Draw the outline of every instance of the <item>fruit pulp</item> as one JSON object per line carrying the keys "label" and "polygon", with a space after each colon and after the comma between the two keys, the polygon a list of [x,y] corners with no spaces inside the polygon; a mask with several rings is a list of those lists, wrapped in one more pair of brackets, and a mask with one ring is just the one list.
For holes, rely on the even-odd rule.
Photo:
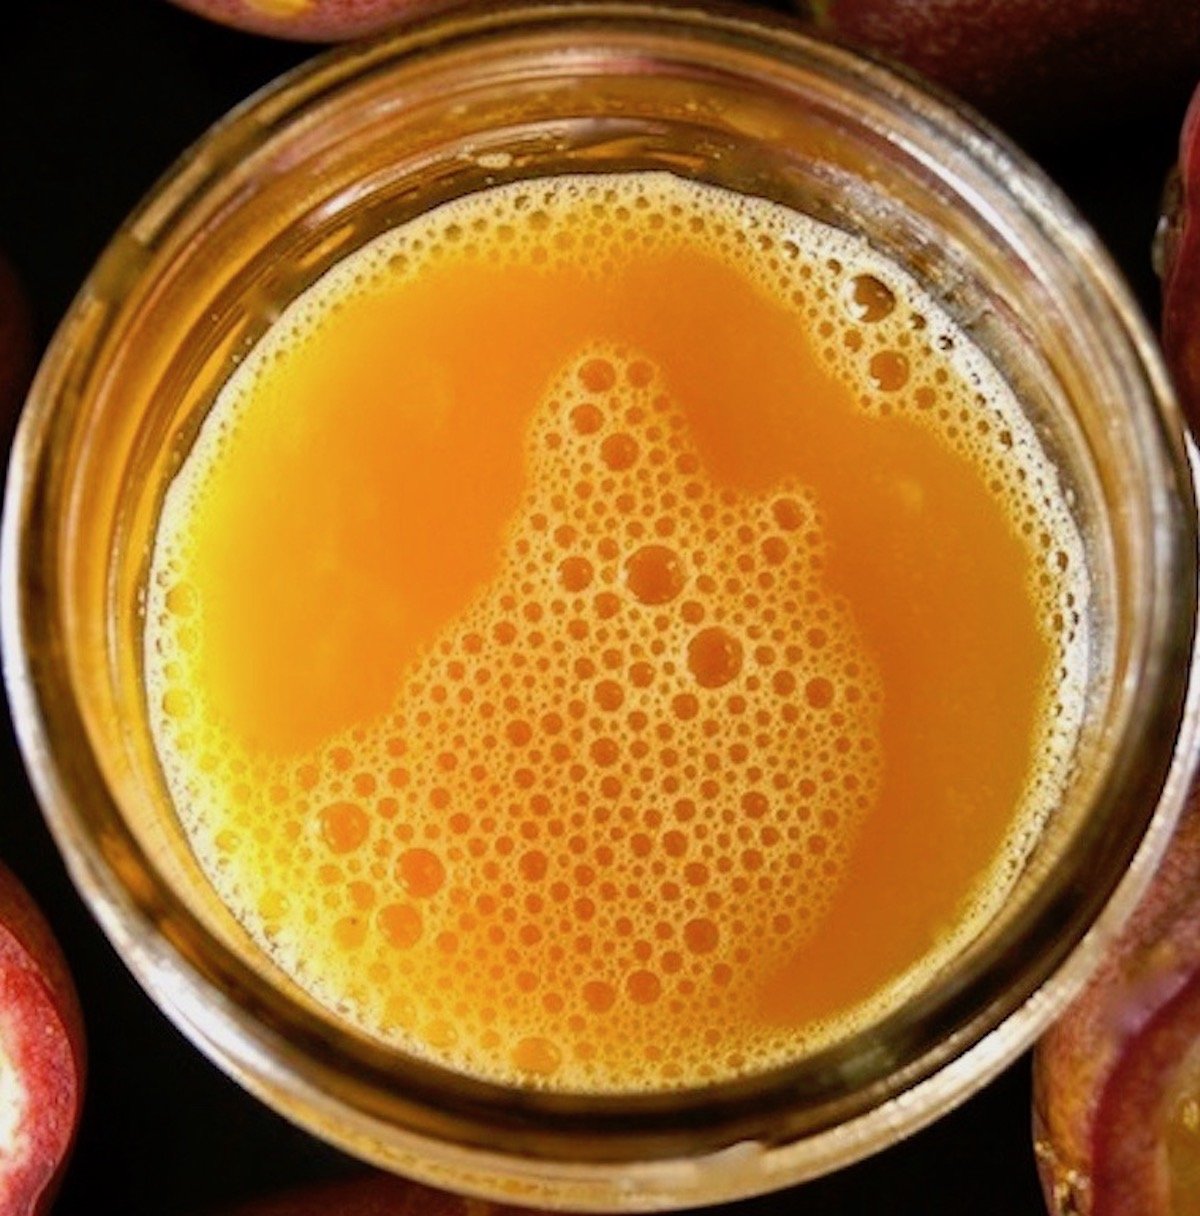
{"label": "fruit pulp", "polygon": [[994,909],[1062,780],[1078,721],[1087,587],[1082,550],[1054,470],[1004,380],[907,274],[857,240],[776,205],[662,175],[631,174],[527,182],[460,199],[386,235],[336,267],[289,308],[224,388],[164,502],[149,585],[146,676],[152,727],[172,797],[197,853],[226,903],[287,972],[339,1015],[412,1051],[492,1080],[603,1092],[699,1084],[781,1063],[879,1014],[944,962]]}

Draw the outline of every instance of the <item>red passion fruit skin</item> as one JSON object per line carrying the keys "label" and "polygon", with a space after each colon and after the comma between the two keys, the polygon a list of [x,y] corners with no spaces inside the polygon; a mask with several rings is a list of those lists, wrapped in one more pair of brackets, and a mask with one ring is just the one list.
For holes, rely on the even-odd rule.
{"label": "red passion fruit skin", "polygon": [[287,39],[321,42],[348,40],[376,34],[410,19],[420,18],[451,7],[464,0],[174,0],[179,6],[216,21],[245,31]]}
{"label": "red passion fruit skin", "polygon": [[[1039,1170],[1047,1203],[1055,1216],[1165,1216],[1178,1210],[1179,1197],[1173,1198],[1166,1134],[1182,1092],[1200,1088],[1200,820],[1199,782],[1149,891],[1084,992],[1037,1046],[1034,1070],[1034,1128]],[[1163,347],[1191,426],[1200,425],[1200,90],[1198,86],[1183,124],[1178,167],[1169,185],[1156,252],[1163,279]]]}
{"label": "red passion fruit skin", "polygon": [[1169,1118],[1178,1076],[1192,1044],[1200,1042],[1200,787],[1196,787],[1148,892],[1086,988],[1037,1046],[1034,1061],[1034,1132],[1039,1171],[1049,1210],[1057,1216],[1165,1216],[1172,1211],[1163,1131]]}
{"label": "red passion fruit skin", "polygon": [[992,118],[1032,136],[1063,131],[1187,89],[1200,77],[1200,18],[1194,0],[797,0],[798,9],[823,29],[856,46],[896,59],[965,98]]}
{"label": "red passion fruit skin", "polygon": [[1160,256],[1163,279],[1163,348],[1174,375],[1180,398],[1193,429],[1200,427],[1200,89],[1198,85],[1186,116],[1181,136],[1178,168],[1170,186],[1160,237]]}
{"label": "red passion fruit skin", "polygon": [[39,909],[12,873],[0,865],[0,1058],[20,1092],[19,1098],[5,1085],[0,1104],[5,1143],[0,1144],[0,1215],[5,1216],[37,1216],[48,1211],[69,1156],[83,1100],[86,1065],[84,1031],[77,996],[60,948]]}

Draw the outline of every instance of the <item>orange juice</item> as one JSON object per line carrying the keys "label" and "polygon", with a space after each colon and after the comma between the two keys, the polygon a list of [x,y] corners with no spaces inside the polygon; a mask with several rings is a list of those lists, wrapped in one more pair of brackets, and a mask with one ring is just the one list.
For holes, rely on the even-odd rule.
{"label": "orange juice", "polygon": [[554,178],[497,188],[453,202],[383,236],[331,270],[284,313],[225,386],[163,502],[147,598],[146,685],[156,743],[175,806],[218,893],[273,959],[335,1014],[415,1054],[494,1081],[599,1092],[701,1084],[777,1065],[867,1021],[931,975],[991,914],[1060,788],[1080,715],[1087,585],[1082,546],[1054,471],[1006,382],[909,275],[857,239],[778,206],[656,173]]}

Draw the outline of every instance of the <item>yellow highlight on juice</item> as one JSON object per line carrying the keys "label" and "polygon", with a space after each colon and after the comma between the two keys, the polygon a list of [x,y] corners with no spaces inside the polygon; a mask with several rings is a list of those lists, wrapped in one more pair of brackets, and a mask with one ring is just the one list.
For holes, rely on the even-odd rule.
{"label": "yellow highlight on juice", "polygon": [[529,181],[467,197],[387,234],[337,267],[290,308],[224,389],[164,502],[149,585],[146,680],[155,737],[172,796],[198,856],[223,899],[277,962],[338,1015],[421,1056],[497,1081],[601,1092],[699,1084],[780,1064],[879,1013],[935,970],[990,915],[1057,792],[1078,724],[1087,586],[1081,546],[1054,473],[1004,380],[909,277],[856,239],[776,206],[658,174]]}

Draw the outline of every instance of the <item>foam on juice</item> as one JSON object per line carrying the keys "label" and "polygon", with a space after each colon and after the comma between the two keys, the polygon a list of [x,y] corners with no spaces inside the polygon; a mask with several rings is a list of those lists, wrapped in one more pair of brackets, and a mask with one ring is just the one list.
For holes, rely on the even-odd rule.
{"label": "foam on juice", "polygon": [[[148,585],[145,677],[152,727],[170,792],[198,857],[223,899],[285,971],[341,1016],[413,1052],[489,1079],[570,1089],[631,1090],[706,1082],[779,1064],[880,1012],[938,966],[993,912],[1060,788],[1078,728],[1087,653],[1085,560],[1058,480],[1006,383],[910,277],[857,239],[772,204],[656,174],[529,181],[468,196],[384,235],[333,269],[284,313],[225,386],[165,498]],[[475,581],[422,612],[363,576],[341,540],[317,560],[321,536],[283,538],[277,596],[262,561],[238,587],[208,549],[240,499],[230,483],[281,445],[306,443],[303,419],[287,419],[289,365],[332,335],[346,310],[460,264],[587,285],[698,257],[789,315],[814,367],[813,402],[829,387],[851,426],[899,436],[976,483],[1011,535],[1042,670],[1028,693],[1034,732],[1011,767],[1019,787],[996,845],[954,896],[956,915],[899,965],[888,955],[868,985],[820,992],[823,955],[869,945],[821,940],[855,921],[855,857],[896,780],[887,721],[893,659],[877,643],[890,609],[841,586],[835,515],[849,511],[803,471],[771,473],[773,453],[743,453],[743,472],[723,470],[680,368],[588,318],[523,408],[517,487]],[[245,652],[214,661],[263,579],[265,612],[287,601],[289,538],[322,577],[302,654],[282,627],[281,657],[317,671],[286,712],[261,708],[287,696]],[[409,360],[398,390],[420,426],[451,427],[457,400],[436,363]],[[351,511],[368,546],[387,543],[387,509],[372,503],[374,473],[364,472]],[[918,517],[939,492],[917,476],[862,494]],[[338,639],[343,600],[362,653],[322,652],[325,632]],[[401,663],[375,663],[374,638],[414,638]],[[428,515],[404,545],[455,546]],[[803,438],[819,444],[826,422],[815,414]],[[871,478],[871,469],[845,467],[844,479]],[[969,807],[973,793],[938,794]],[[918,798],[910,832],[924,832]]]}

